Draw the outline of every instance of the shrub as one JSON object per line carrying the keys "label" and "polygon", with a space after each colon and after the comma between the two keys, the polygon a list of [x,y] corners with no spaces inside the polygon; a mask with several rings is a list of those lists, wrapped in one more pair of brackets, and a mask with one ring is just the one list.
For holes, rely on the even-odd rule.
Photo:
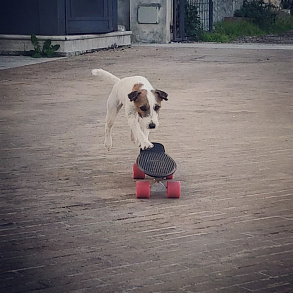
{"label": "shrub", "polygon": [[189,39],[194,41],[198,41],[201,37],[202,32],[200,18],[198,13],[198,9],[196,5],[186,0],[185,3],[185,36]]}
{"label": "shrub", "polygon": [[279,33],[287,31],[293,30],[293,16],[291,16],[286,13],[280,11],[280,12],[277,13],[275,24],[271,29],[270,31],[273,33]]}
{"label": "shrub", "polygon": [[265,3],[263,0],[244,0],[243,5],[240,9],[235,11],[234,16],[239,17],[245,17],[251,19],[252,22],[258,26],[263,29],[267,29],[271,28],[274,24],[275,23],[276,13],[274,10],[275,6],[274,5]]}

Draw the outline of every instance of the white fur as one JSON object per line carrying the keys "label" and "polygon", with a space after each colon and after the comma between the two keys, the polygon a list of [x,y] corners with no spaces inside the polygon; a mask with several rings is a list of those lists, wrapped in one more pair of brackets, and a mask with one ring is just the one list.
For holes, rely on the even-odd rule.
{"label": "white fur", "polygon": [[[125,77],[127,78],[120,79],[112,74],[102,69],[94,69],[91,74],[99,76],[112,82],[114,85],[107,101],[107,112],[105,130],[105,146],[109,151],[112,147],[112,128],[115,120],[120,109],[124,104],[126,115],[131,131],[131,138],[141,149],[145,149],[153,147],[153,144],[148,140],[149,132],[149,126],[152,122],[157,128],[159,124],[158,114],[154,109],[156,102],[155,97],[153,93],[154,89],[150,83],[145,77],[139,76]],[[142,83],[141,89],[147,90],[147,96],[150,107],[150,114],[146,117],[140,117],[137,112],[133,102],[130,101],[128,94],[132,92],[134,84]]]}

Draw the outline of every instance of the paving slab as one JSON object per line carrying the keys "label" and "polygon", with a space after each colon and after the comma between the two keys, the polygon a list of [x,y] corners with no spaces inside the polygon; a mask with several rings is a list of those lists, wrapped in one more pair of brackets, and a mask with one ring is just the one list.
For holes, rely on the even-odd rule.
{"label": "paving slab", "polygon": [[[209,292],[238,293],[249,292],[290,293],[293,288],[293,240],[292,236],[293,184],[293,98],[292,72],[293,50],[226,47],[172,46],[138,46],[100,52],[0,71],[0,194],[0,292],[10,292]],[[135,181],[132,177],[132,166],[140,150],[129,140],[130,135],[124,112],[120,113],[113,129],[113,148],[109,153],[103,147],[106,101],[112,85],[91,75],[92,68],[103,68],[120,77],[135,75],[145,75],[156,88],[166,91],[170,99],[164,103],[160,115],[160,127],[151,133],[151,139],[164,144],[168,154],[174,158],[178,166],[174,179],[182,182],[182,194],[180,199],[167,199],[164,193],[152,194],[150,199],[135,199]]]}

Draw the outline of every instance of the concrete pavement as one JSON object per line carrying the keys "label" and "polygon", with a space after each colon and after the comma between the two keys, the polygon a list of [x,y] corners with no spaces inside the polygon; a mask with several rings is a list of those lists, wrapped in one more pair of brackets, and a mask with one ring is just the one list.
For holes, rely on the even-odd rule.
{"label": "concrete pavement", "polygon": [[[242,44],[222,43],[224,44],[216,43],[173,43],[169,44],[154,44],[132,45],[135,47],[140,46],[147,47],[145,46],[154,47],[161,47],[159,48],[165,47],[169,48],[173,47],[178,48],[196,48],[217,49],[240,49],[249,50],[247,49],[254,50],[293,50],[293,45],[289,44],[261,44],[257,43],[255,44],[251,43],[247,44]],[[65,58],[67,57],[49,58],[34,58],[26,56],[6,56],[0,55],[0,70],[5,69],[18,67],[35,64],[53,61],[58,60],[61,58]]]}
{"label": "concrete pavement", "polygon": [[[6,56],[0,55],[0,70],[2,69],[6,69],[19,67],[23,66],[30,65],[47,62],[54,61],[59,59],[61,58],[59,57],[57,58],[34,58],[27,56]],[[61,57],[62,59],[63,58],[65,57]]]}
{"label": "concrete pavement", "polygon": [[[292,293],[293,283],[292,195],[293,191],[292,151],[293,145],[292,50],[269,50],[255,49],[160,46],[140,46],[131,48],[106,51],[0,71],[1,102],[0,117],[0,207],[0,292],[207,292],[240,293],[244,292],[281,293]],[[179,166],[174,178],[182,182],[182,197],[178,200],[167,199],[164,193],[153,194],[149,200],[136,200],[135,195],[135,182],[132,178],[132,165],[139,151],[129,140],[129,132],[124,113],[120,114],[114,128],[114,149],[110,152],[104,151],[103,138],[106,100],[112,86],[91,75],[91,69],[100,67],[106,69],[120,77],[139,74],[147,77],[156,88],[168,91],[170,101],[164,102],[160,117],[160,127],[151,134],[152,140],[162,142]]]}

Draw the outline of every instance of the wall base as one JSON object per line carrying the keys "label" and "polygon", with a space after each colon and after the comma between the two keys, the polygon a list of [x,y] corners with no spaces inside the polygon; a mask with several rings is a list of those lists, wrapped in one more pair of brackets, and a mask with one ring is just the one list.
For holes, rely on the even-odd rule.
{"label": "wall base", "polygon": [[[131,45],[131,39],[132,31],[125,31],[121,32],[115,32],[104,34],[78,35],[54,36],[37,36],[41,44],[47,39],[51,40],[53,45],[58,44],[61,46],[57,52],[57,56],[68,56],[77,55],[85,53],[91,52],[102,49],[113,48],[123,46],[127,46]],[[28,55],[29,51],[34,49],[30,39],[30,35],[0,35],[0,55]]]}

